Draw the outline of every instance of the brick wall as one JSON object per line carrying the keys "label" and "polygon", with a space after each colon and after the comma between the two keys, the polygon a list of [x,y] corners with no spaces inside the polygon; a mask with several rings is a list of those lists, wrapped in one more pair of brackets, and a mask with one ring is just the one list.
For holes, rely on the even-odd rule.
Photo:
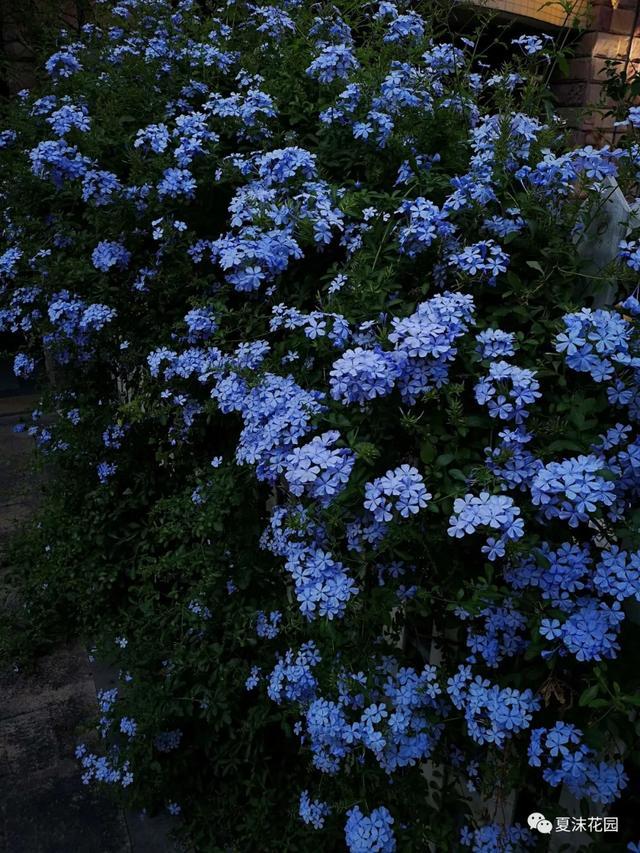
{"label": "brick wall", "polygon": [[576,21],[584,25],[587,21],[590,5],[589,0],[571,0],[569,6],[559,0],[555,2],[547,2],[547,0],[478,0],[477,5],[495,10],[524,20],[529,23],[549,24],[558,27],[564,27]]}
{"label": "brick wall", "polygon": [[0,0],[0,58],[2,62],[0,69],[0,94],[11,95],[23,88],[32,86],[35,81],[37,72],[36,61],[39,46],[45,36],[50,38],[62,27],[76,29],[86,18],[86,12],[92,0],[8,0],[4,2]]}
{"label": "brick wall", "polygon": [[[617,60],[631,75],[640,61],[640,16],[638,12],[638,0],[619,0],[615,6],[608,0],[593,0],[593,10],[589,31],[582,37],[570,62],[568,77],[556,80],[553,87],[559,102],[561,112],[583,142],[615,142],[616,131],[613,126],[614,118],[603,115],[607,108],[602,88],[606,78],[605,71],[607,60]],[[585,108],[600,104],[600,108],[585,114]]]}

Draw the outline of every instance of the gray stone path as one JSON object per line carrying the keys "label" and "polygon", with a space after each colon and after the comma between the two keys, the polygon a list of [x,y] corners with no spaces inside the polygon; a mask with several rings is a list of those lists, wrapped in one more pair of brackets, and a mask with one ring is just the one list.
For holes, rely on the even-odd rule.
{"label": "gray stone path", "polygon": [[[74,756],[74,749],[84,725],[96,716],[96,690],[86,653],[79,644],[58,649],[40,660],[32,673],[0,672],[0,853],[152,853],[162,853],[171,849],[165,838],[165,821],[144,819],[125,813],[106,796],[82,784],[79,765]],[[32,410],[35,399],[24,397],[0,398],[0,618],[5,607],[19,606],[8,584],[3,552],[8,537],[16,527],[30,517],[37,500],[37,488],[29,471],[31,449],[29,436],[13,433],[13,426],[20,420],[20,414]]]}

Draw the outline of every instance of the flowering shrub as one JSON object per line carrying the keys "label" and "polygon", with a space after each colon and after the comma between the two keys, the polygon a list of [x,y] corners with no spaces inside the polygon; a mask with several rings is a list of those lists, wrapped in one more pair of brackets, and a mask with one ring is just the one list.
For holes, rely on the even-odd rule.
{"label": "flowering shrub", "polygon": [[[519,36],[507,64],[483,61],[483,36],[447,34],[439,10],[398,4],[228,3],[216,13],[190,0],[123,0],[98,4],[95,19],[48,58],[46,91],[20,94],[0,146],[5,244],[0,252],[1,328],[24,336],[15,373],[28,376],[48,354],[55,381],[42,407],[57,416],[26,426],[49,461],[55,486],[39,526],[24,546],[30,632],[71,625],[121,670],[118,688],[100,697],[102,748],[78,745],[83,778],[119,788],[133,805],[177,814],[195,850],[517,850],[537,844],[524,819],[531,810],[560,815],[559,785],[589,808],[631,804],[639,754],[635,720],[639,679],[633,660],[640,596],[640,404],[640,303],[636,298],[637,247],[632,234],[606,269],[589,269],[581,250],[608,179],[631,193],[639,161],[635,147],[571,148],[560,120],[550,114],[542,81],[555,48],[544,38]],[[505,805],[512,790],[519,792],[512,820]],[[614,285],[615,304],[601,298]]]}

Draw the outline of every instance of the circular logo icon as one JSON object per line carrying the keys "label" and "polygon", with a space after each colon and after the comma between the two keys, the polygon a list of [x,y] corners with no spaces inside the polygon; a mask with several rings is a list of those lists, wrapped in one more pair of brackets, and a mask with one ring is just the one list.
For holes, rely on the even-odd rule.
{"label": "circular logo icon", "polygon": [[544,815],[538,812],[534,812],[528,815],[527,821],[528,825],[532,830],[538,828],[541,821],[547,822]]}

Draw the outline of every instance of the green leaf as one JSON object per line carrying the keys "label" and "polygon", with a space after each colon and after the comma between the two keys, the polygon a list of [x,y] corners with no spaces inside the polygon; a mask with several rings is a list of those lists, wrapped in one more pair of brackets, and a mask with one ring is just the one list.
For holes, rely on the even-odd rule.
{"label": "green leaf", "polygon": [[551,442],[548,446],[548,450],[551,452],[561,452],[566,450],[579,452],[584,450],[584,446],[577,442],[563,439],[564,440],[558,440]]}
{"label": "green leaf", "polygon": [[599,469],[596,473],[597,475],[606,481],[610,481],[612,482],[617,480],[618,476],[612,471],[608,469]]}
{"label": "green leaf", "polygon": [[436,452],[435,448],[431,442],[426,441],[421,444],[420,451],[420,457],[422,461],[426,464],[430,464],[434,460]]}
{"label": "green leaf", "polygon": [[584,690],[579,699],[579,706],[583,707],[592,705],[592,701],[596,698],[599,692],[599,686],[596,684],[591,686]]}
{"label": "green leaf", "polygon": [[435,461],[436,466],[440,467],[444,467],[448,465],[455,457],[455,455],[451,453],[445,453],[438,456]]}

